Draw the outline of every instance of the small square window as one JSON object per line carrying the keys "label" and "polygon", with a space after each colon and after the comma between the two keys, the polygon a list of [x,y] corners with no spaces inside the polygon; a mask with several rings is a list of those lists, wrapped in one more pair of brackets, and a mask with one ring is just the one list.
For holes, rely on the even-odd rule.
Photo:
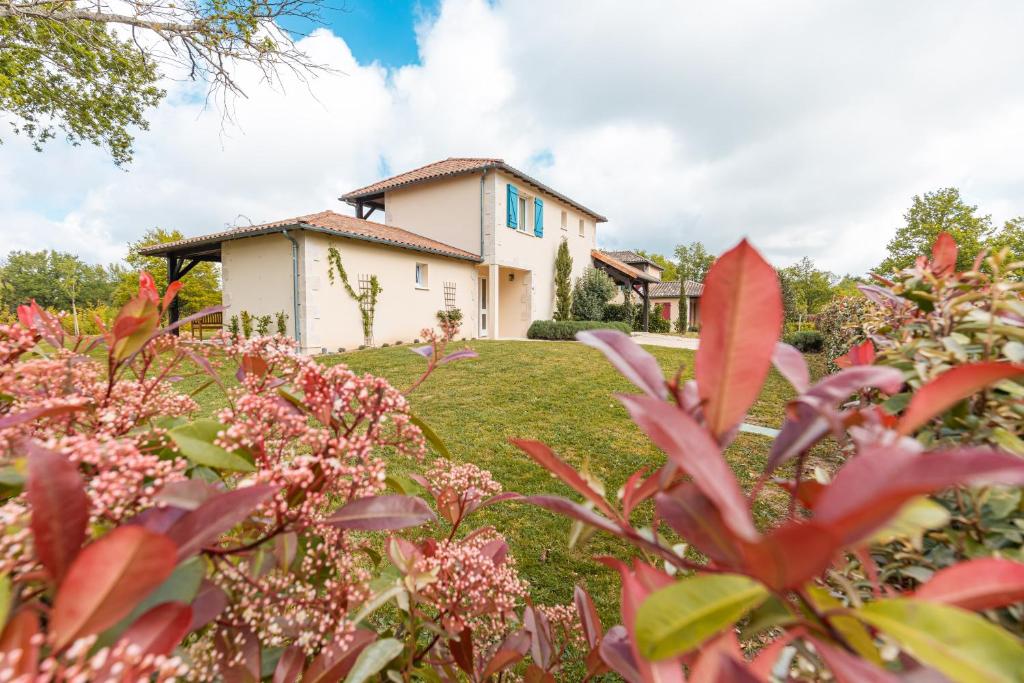
{"label": "small square window", "polygon": [[427,264],[421,263],[415,263],[415,279],[416,287],[424,289],[428,287],[428,268]]}
{"label": "small square window", "polygon": [[568,220],[568,215],[567,211],[562,210],[561,213],[561,228],[563,231],[567,230]]}
{"label": "small square window", "polygon": [[579,236],[585,236],[585,223],[583,218],[580,218],[578,222],[578,226]]}

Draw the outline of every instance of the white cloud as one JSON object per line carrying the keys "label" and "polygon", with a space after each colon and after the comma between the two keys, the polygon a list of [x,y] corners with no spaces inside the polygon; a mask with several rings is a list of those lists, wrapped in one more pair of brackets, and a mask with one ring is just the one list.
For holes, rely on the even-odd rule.
{"label": "white cloud", "polygon": [[255,222],[329,208],[341,209],[338,194],[376,179],[382,158],[394,172],[452,155],[502,156],[611,218],[599,237],[604,245],[669,251],[676,242],[700,239],[718,250],[747,235],[781,265],[807,254],[834,271],[862,271],[877,262],[912,195],[953,184],[998,221],[1024,213],[1024,93],[1014,86],[1024,68],[1024,47],[1019,40],[1024,4],[1009,1],[821,2],[571,2],[448,0],[419,29],[421,64],[390,71],[355,61],[343,40],[322,29],[302,42],[310,54],[340,71],[303,84],[288,81],[284,93],[259,87],[254,74],[239,73],[251,97],[236,102],[238,127],[222,129],[218,112],[201,110],[195,85],[171,83],[169,99],[151,116],[151,131],[138,136],[136,162],[121,172],[98,150],[50,145],[42,155],[8,135],[0,153],[0,249],[54,247],[104,261],[119,257],[126,242],[156,224],[198,234],[247,218]]}

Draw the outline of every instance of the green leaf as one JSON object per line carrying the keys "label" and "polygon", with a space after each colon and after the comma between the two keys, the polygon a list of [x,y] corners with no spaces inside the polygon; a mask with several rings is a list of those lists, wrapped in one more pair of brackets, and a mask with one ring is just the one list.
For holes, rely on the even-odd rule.
{"label": "green leaf", "polygon": [[0,575],[0,631],[2,631],[7,619],[10,610],[11,602],[11,583],[8,574]]}
{"label": "green leaf", "polygon": [[403,651],[403,644],[395,639],[389,638],[374,642],[365,648],[360,654],[345,680],[345,683],[362,683],[381,671],[385,666]]}
{"label": "green leaf", "polygon": [[925,496],[912,499],[904,505],[885,527],[877,532],[870,540],[876,543],[884,544],[900,538],[909,539],[914,547],[920,548],[924,531],[944,527],[950,519],[950,514],[946,508]]}
{"label": "green leaf", "polygon": [[[828,619],[830,624],[861,657],[868,660],[881,667],[885,665],[871,635],[862,623],[851,617],[835,614]],[[844,607],[840,600],[833,596],[826,588],[809,583],[805,587],[809,598],[819,612],[834,612]]]}
{"label": "green leaf", "polygon": [[910,599],[883,599],[865,606],[853,612],[856,617],[881,631],[897,642],[904,650],[920,662],[937,670],[955,681],[1020,681],[1024,673],[1024,645],[1006,631],[974,613],[952,606]]}
{"label": "green leaf", "polygon": [[708,574],[686,578],[651,594],[641,605],[637,613],[635,629],[640,652],[647,658],[656,660],[680,655],[693,649],[724,629],[730,627],[745,614],[765,601],[769,594],[767,589],[760,583],[744,576],[729,574]]}
{"label": "green leaf", "polygon": [[199,419],[191,424],[179,426],[169,431],[169,435],[184,456],[194,463],[219,470],[249,472],[254,471],[253,465],[237,453],[229,451],[213,443],[218,433],[227,429],[221,423],[210,419]]}
{"label": "green leaf", "polygon": [[410,414],[410,421],[419,428],[431,446],[442,456],[451,460],[451,454],[441,438],[421,419],[417,415]]}

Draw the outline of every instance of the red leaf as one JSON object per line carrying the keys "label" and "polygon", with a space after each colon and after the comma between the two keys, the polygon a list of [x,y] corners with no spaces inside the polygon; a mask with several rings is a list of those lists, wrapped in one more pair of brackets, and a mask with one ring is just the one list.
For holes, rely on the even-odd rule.
{"label": "red leaf", "polygon": [[361,498],[346,504],[325,520],[327,524],[344,529],[371,530],[394,530],[418,526],[436,518],[425,501],[418,497],[398,495],[382,495]]}
{"label": "red leaf", "polygon": [[725,523],[714,504],[691,483],[683,483],[666,492],[658,494],[655,498],[657,514],[675,531],[703,553],[719,567],[737,570],[742,570],[744,560],[740,540]]}
{"label": "red leaf", "polygon": [[624,533],[616,524],[579,504],[564,498],[556,496],[527,496],[521,501],[538,506],[582,522],[589,525],[622,537]]}
{"label": "red leaf", "polygon": [[219,494],[204,501],[194,510],[185,515],[171,526],[166,535],[178,546],[178,560],[185,559],[200,551],[202,547],[206,545],[241,522],[261,504],[276,494],[280,487],[268,485],[256,485],[237,489]]}
{"label": "red leaf", "polygon": [[810,386],[810,373],[803,355],[796,349],[790,345],[779,341],[775,346],[772,357],[772,363],[778,371],[794,388],[799,393],[804,393]]}
{"label": "red leaf", "polygon": [[75,412],[83,409],[85,405],[69,404],[60,404],[62,405],[40,406],[35,406],[13,414],[9,414],[0,419],[0,429],[5,429],[46,417],[50,417]]}
{"label": "red leaf", "polygon": [[[490,659],[479,680],[487,680],[492,676],[517,663],[523,659],[525,655],[526,649],[520,650],[513,647],[509,647],[506,640]],[[528,648],[528,637],[526,643],[526,648]]]}
{"label": "red leaf", "polygon": [[614,330],[594,330],[578,332],[577,340],[602,352],[611,363],[618,369],[620,373],[648,395],[654,398],[666,399],[668,395],[664,377],[660,366],[655,358],[632,340],[627,334]]}
{"label": "red leaf", "polygon": [[747,241],[743,242],[721,256],[710,269],[704,281],[701,342],[696,355],[695,375],[709,428],[719,438],[734,428],[757,398],[770,368],[772,355],[782,326],[783,316],[779,281],[776,272]]}
{"label": "red leaf", "polygon": [[561,459],[546,445],[538,441],[517,439],[510,439],[511,443],[525,452],[539,464],[594,504],[600,510],[609,517],[616,517],[615,513],[607,501],[571,466]]}
{"label": "red leaf", "polygon": [[176,563],[176,548],[168,538],[137,526],[124,526],[115,529],[97,541],[85,547],[72,564],[56,595],[51,617],[50,628],[56,651],[60,650],[77,638],[99,632],[113,625],[129,614],[138,602],[170,575]]}
{"label": "red leaf", "polygon": [[835,359],[835,364],[842,368],[849,368],[854,366],[867,365],[873,364],[876,356],[874,345],[869,339],[860,344],[853,346],[846,354]]}
{"label": "red leaf", "polygon": [[[22,676],[30,676],[33,681],[37,670],[40,643],[36,637],[39,632],[39,617],[31,608],[23,608],[9,620],[0,637],[0,653],[7,655],[4,663],[4,667],[10,667],[10,680],[15,680]],[[20,652],[16,661],[9,654],[16,650]]]}
{"label": "red leaf", "polygon": [[170,283],[165,291],[161,306],[165,312],[171,303],[183,286],[183,282],[180,280],[176,280]]}
{"label": "red leaf", "polygon": [[958,255],[958,247],[953,237],[949,233],[945,232],[940,233],[933,247],[932,254],[932,270],[937,274],[942,274],[954,272]]}
{"label": "red leaf", "polygon": [[672,461],[692,478],[695,485],[711,500],[733,532],[742,538],[753,539],[757,537],[751,518],[749,506],[729,466],[722,455],[719,446],[705,430],[690,416],[671,404],[644,396],[620,395],[619,399],[623,402],[633,420]]}
{"label": "red leaf", "polygon": [[1024,365],[990,361],[957,366],[930,381],[914,394],[898,425],[898,431],[905,435],[911,434],[933,418],[941,414],[960,401],[1001,380],[1024,375]]}
{"label": "red leaf", "polygon": [[85,541],[89,514],[90,502],[84,488],[84,483],[77,467],[62,455],[28,440],[21,442],[21,448],[28,453],[28,472],[27,495],[31,508],[31,528],[37,557],[57,583],[61,582]]}
{"label": "red leaf", "polygon": [[955,565],[938,572],[913,594],[913,598],[957,606],[965,609],[977,611],[1001,607],[1024,601],[1024,564],[1010,560],[991,557],[973,560]]}
{"label": "red leaf", "polygon": [[574,601],[584,634],[591,649],[597,647],[602,637],[602,624],[593,602],[589,595],[581,586],[577,585],[574,591]]}
{"label": "red leaf", "polygon": [[139,647],[142,655],[168,655],[182,640],[189,631],[192,620],[192,610],[188,605],[178,602],[167,602],[158,605],[147,611],[128,627],[121,638],[122,642],[134,644]]}
{"label": "red leaf", "polygon": [[814,509],[814,519],[826,526],[846,544],[858,541],[885,524],[910,498],[959,484],[993,484],[1024,485],[1024,460],[1014,456],[978,448],[920,454],[893,447],[878,447],[865,450],[844,466],[821,495]]}
{"label": "red leaf", "polygon": [[301,674],[305,665],[305,656],[301,648],[294,645],[285,649],[280,658],[273,674],[272,683],[295,683]]}
{"label": "red leaf", "polygon": [[341,642],[332,640],[311,663],[303,677],[303,683],[335,683],[343,680],[354,664],[359,654],[365,647],[376,639],[377,633],[364,629],[357,629],[353,634],[352,639]]}
{"label": "red leaf", "polygon": [[220,615],[228,604],[228,597],[220,587],[204,578],[197,595],[192,602],[192,620],[189,631],[195,631],[210,623]]}
{"label": "red leaf", "polygon": [[472,631],[467,627],[462,630],[457,639],[449,639],[447,643],[448,647],[457,666],[461,669],[472,679],[474,671],[474,657],[472,637]]}
{"label": "red leaf", "polygon": [[770,532],[756,543],[748,543],[743,546],[745,572],[776,591],[799,587],[807,581],[820,575],[829,567],[835,554],[842,546],[842,538],[832,532],[828,525],[803,521],[790,521]]}
{"label": "red leaf", "polygon": [[614,671],[620,675],[629,683],[644,683],[644,678],[641,672],[625,627],[621,625],[616,625],[607,632],[601,642],[599,649],[602,660]]}
{"label": "red leaf", "polygon": [[888,672],[863,659],[830,644],[819,638],[809,637],[815,648],[833,675],[837,683],[896,683],[904,679]]}

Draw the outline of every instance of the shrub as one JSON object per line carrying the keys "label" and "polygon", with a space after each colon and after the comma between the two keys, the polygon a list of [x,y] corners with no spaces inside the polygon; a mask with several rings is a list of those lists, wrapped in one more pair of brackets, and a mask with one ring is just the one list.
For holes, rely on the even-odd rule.
{"label": "shrub", "polygon": [[601,319],[606,322],[617,322],[632,323],[633,317],[633,306],[626,304],[606,304]]}
{"label": "shrub", "polygon": [[[671,322],[662,317],[662,308],[663,304],[655,304],[649,309],[648,328],[648,332],[659,333],[667,333],[671,332]],[[634,330],[639,331],[643,331],[643,308],[641,304],[635,307],[634,317],[632,324]]]}
{"label": "shrub", "polygon": [[818,317],[817,327],[823,338],[823,350],[829,363],[829,371],[836,371],[835,359],[845,354],[854,346],[864,341],[865,337],[862,325],[872,307],[872,303],[862,296],[838,297],[825,306]]}
{"label": "shrub", "polygon": [[804,353],[821,353],[824,347],[824,340],[822,334],[813,330],[807,330],[794,332],[785,336],[784,341],[798,350]]}
{"label": "shrub", "polygon": [[229,321],[228,330],[231,338],[236,339],[239,337],[241,328],[240,329],[239,316],[237,315],[232,315]]}
{"label": "shrub", "polygon": [[240,312],[242,332],[246,339],[252,337],[253,331],[254,317],[248,310],[243,310]]}
{"label": "shrub", "polygon": [[585,321],[602,320],[606,304],[617,294],[618,290],[613,280],[602,271],[588,266],[576,281],[572,294],[572,316],[574,320]]}
{"label": "shrub", "polygon": [[[404,395],[382,379],[337,365],[328,368],[296,353],[294,341],[280,337],[226,338],[216,347],[160,332],[160,320],[174,292],[162,299],[146,274],[138,295],[123,308],[104,339],[104,355],[81,354],[54,317],[35,305],[19,308],[19,324],[0,327],[0,388],[7,398],[0,428],[0,465],[2,469],[0,584],[0,668],[10,680],[321,680],[467,680],[482,681],[519,664],[539,671],[541,680],[555,680],[577,647],[580,612],[571,606],[542,606],[525,602],[527,588],[501,535],[491,527],[471,529],[474,512],[506,499],[500,484],[474,464],[427,457],[424,437]],[[239,381],[216,418],[190,419],[197,406],[189,396],[175,392],[173,377],[197,367],[218,383],[230,371]],[[445,354],[449,339],[427,329],[426,375],[446,362],[473,356],[467,349]],[[411,479],[387,477],[391,464],[417,472]]]}
{"label": "shrub", "polygon": [[624,323],[611,321],[569,321],[537,320],[532,323],[528,330],[527,335],[529,339],[560,340],[575,340],[578,332],[586,330],[601,329],[612,329],[627,333],[631,331],[630,326]]}
{"label": "shrub", "polygon": [[276,333],[282,337],[287,336],[287,321],[289,317],[285,312],[280,311],[275,314],[276,326]]}
{"label": "shrub", "polygon": [[554,320],[567,320],[571,318],[572,298],[571,274],[573,262],[569,250],[567,241],[564,237],[559,245],[554,264],[555,300],[555,308],[553,314]]}
{"label": "shrub", "polygon": [[264,315],[261,315],[255,318],[256,322],[256,331],[259,336],[268,336],[273,319],[273,318],[269,313]]}
{"label": "shrub", "polygon": [[436,317],[439,325],[443,332],[451,338],[455,338],[461,329],[461,324],[463,320],[463,312],[458,308],[453,308],[449,310],[437,310]]}
{"label": "shrub", "polygon": [[[999,374],[983,364],[966,365],[956,383],[937,378],[922,384],[898,416],[848,399],[859,390],[893,396],[904,387],[904,372],[891,367],[865,365],[848,368],[813,385],[803,355],[777,343],[784,314],[775,271],[745,241],[716,260],[705,280],[706,307],[693,380],[665,379],[658,361],[623,334],[605,329],[581,333],[580,340],[600,350],[641,392],[618,396],[635,423],[668,457],[658,470],[640,469],[609,499],[593,474],[578,471],[539,441],[519,440],[513,442],[575,493],[572,499],[553,495],[532,496],[526,501],[572,519],[576,546],[597,533],[611,534],[639,550],[630,563],[607,557],[603,538],[598,560],[620,573],[623,623],[597,637],[601,661],[630,681],[683,681],[683,665],[700,680],[749,681],[773,679],[885,681],[933,675],[959,681],[1015,679],[1024,660],[1024,647],[1016,637],[978,613],[1005,611],[1024,596],[1024,562],[989,558],[960,562],[938,572],[921,572],[913,583],[882,586],[887,578],[876,564],[879,544],[895,539],[907,547],[935,522],[922,495],[967,483],[1018,487],[1024,484],[1024,459],[984,447],[928,451],[908,437],[961,400],[1010,375],[1024,375],[1024,366],[1002,362]],[[761,391],[772,362],[797,392],[758,482],[745,493],[723,453]],[[831,477],[820,471],[808,478],[806,454],[812,446],[833,435],[849,445],[851,456]],[[790,499],[782,518],[767,526],[752,514],[768,488],[776,486]],[[737,318],[734,307],[758,300],[753,313]],[[744,653],[759,650],[751,663]]]}

